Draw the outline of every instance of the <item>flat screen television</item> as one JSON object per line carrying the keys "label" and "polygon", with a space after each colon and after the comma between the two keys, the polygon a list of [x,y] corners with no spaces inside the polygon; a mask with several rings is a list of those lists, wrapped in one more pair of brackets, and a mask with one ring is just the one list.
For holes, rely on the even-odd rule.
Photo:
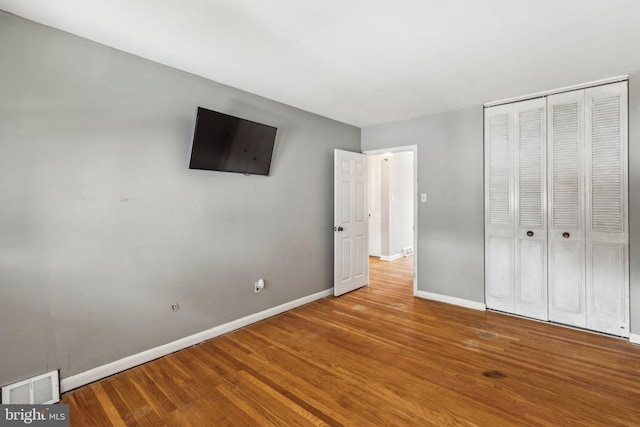
{"label": "flat screen television", "polygon": [[271,160],[276,136],[277,128],[221,113],[198,107],[189,168],[198,169],[242,173],[246,174],[269,175]]}

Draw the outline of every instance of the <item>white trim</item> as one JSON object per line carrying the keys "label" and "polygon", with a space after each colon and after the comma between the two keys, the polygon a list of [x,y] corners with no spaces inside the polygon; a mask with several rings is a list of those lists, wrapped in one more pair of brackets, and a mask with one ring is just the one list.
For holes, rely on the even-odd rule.
{"label": "white trim", "polygon": [[484,303],[481,303],[473,301],[445,295],[439,294],[423,291],[417,291],[413,294],[417,297],[430,300],[442,302],[471,309],[482,311],[486,311],[486,307]]}
{"label": "white trim", "polygon": [[413,153],[413,157],[414,191],[414,215],[413,219],[414,231],[412,247],[413,249],[413,289],[414,295],[418,290],[418,240],[419,232],[418,234],[419,202],[420,204],[419,195],[420,193],[418,185],[418,146],[415,145],[410,147]]}
{"label": "white trim", "polygon": [[559,93],[582,89],[590,87],[623,81],[627,81],[630,77],[627,75],[621,75],[619,76],[602,79],[580,84],[549,90],[531,94],[510,98],[490,102],[484,103],[484,108],[525,100],[546,96]]}
{"label": "white trim", "polygon": [[106,364],[72,376],[62,379],[60,383],[60,392],[66,392],[150,361],[186,348],[268,318],[334,294],[332,288],[256,313],[174,341]]}
{"label": "white trim", "polygon": [[385,261],[393,261],[404,257],[405,256],[401,253],[397,254],[389,256],[379,256],[380,260]]}
{"label": "white trim", "polygon": [[[566,324],[559,323],[551,321],[538,319],[517,314],[488,308],[487,311],[493,313],[508,316],[514,317],[525,320],[539,323],[561,328],[569,329],[581,332],[597,335],[614,339],[618,339],[626,341],[630,339],[625,335],[624,336],[605,333],[598,331],[579,327]],[[636,337],[640,339],[640,334]],[[640,345],[640,341],[638,342]]]}
{"label": "white trim", "polygon": [[405,146],[391,147],[379,149],[369,150],[363,151],[363,154],[370,155],[378,155],[388,153],[401,152],[405,152],[410,151],[414,152],[414,155],[417,154],[417,145],[412,145],[410,146]]}
{"label": "white trim", "polygon": [[630,333],[628,339],[629,337],[629,342],[633,344],[637,344],[640,345],[640,334],[636,334]]}

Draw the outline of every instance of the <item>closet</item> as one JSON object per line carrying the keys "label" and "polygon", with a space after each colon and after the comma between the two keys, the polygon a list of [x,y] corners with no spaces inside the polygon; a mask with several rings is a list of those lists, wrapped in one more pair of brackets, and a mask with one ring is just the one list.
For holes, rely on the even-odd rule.
{"label": "closet", "polygon": [[628,337],[629,295],[627,144],[627,85],[625,81],[485,108],[485,288],[487,308],[620,336]]}

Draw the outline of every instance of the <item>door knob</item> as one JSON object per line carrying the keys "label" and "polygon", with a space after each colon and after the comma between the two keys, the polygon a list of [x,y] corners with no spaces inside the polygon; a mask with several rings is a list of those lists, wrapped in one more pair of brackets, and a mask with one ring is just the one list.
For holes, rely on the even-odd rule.
{"label": "door knob", "polygon": [[344,229],[341,225],[339,228],[338,226],[338,231],[343,231]]}
{"label": "door knob", "polygon": [[568,232],[563,232],[562,235],[563,238],[568,238],[570,237],[570,233]]}
{"label": "door knob", "polygon": [[526,235],[527,233],[527,237],[528,236],[530,237],[534,235],[534,232],[532,231],[527,231]]}

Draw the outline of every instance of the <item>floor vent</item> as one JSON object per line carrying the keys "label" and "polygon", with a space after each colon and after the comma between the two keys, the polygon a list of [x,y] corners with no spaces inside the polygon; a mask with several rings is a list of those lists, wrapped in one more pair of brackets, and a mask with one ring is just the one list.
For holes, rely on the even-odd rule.
{"label": "floor vent", "polygon": [[2,388],[2,404],[51,404],[60,401],[59,388],[59,376],[57,370],[9,385]]}
{"label": "floor vent", "polygon": [[402,250],[403,254],[405,257],[408,256],[413,255],[414,252],[412,247],[407,247]]}

